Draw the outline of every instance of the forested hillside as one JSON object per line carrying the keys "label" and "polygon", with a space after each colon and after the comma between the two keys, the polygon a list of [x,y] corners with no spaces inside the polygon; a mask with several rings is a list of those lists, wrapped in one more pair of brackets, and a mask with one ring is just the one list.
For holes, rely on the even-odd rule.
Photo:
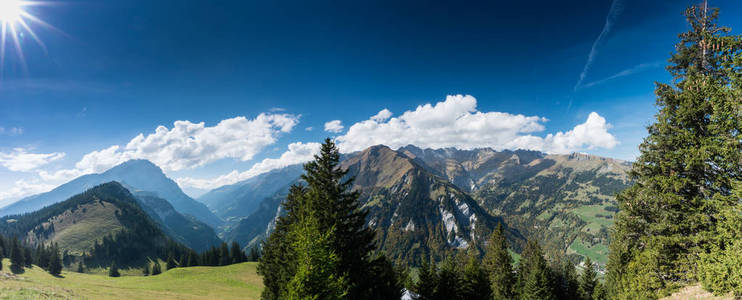
{"label": "forested hillside", "polygon": [[108,266],[113,260],[121,266],[135,266],[142,265],[148,257],[165,259],[170,252],[179,255],[192,251],[168,237],[160,228],[142,209],[133,195],[119,183],[113,182],[95,187],[69,199],[34,212],[21,215],[6,216],[0,219],[0,232],[8,236],[20,237],[24,243],[33,248],[54,245],[61,251],[80,258],[88,265],[99,265]]}

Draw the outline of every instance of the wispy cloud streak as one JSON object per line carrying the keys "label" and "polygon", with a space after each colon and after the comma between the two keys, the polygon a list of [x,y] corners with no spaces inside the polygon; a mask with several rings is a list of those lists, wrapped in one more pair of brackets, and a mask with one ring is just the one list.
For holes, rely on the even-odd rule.
{"label": "wispy cloud streak", "polygon": [[[587,60],[580,75],[579,79],[575,85],[573,91],[577,91],[582,85],[591,67],[598,52],[598,48],[602,45],[605,39],[612,29],[616,21],[623,11],[623,0],[613,0],[604,25],[602,31],[594,42],[589,53]],[[568,109],[572,106],[572,98],[570,98]]]}
{"label": "wispy cloud streak", "polygon": [[620,72],[605,78],[580,85],[577,90],[583,89],[602,84],[608,81],[618,78],[631,75],[637,73],[645,71],[645,70],[659,67],[663,64],[660,62],[654,62],[650,63],[643,63],[624,70]]}

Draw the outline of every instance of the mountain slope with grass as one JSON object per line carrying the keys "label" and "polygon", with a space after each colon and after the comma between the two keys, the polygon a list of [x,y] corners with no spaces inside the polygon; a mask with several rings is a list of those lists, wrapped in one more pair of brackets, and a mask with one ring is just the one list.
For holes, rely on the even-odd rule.
{"label": "mountain slope with grass", "polygon": [[13,215],[0,218],[0,232],[7,236],[17,236],[30,246],[58,244],[60,251],[67,251],[72,255],[85,260],[86,264],[106,265],[115,260],[119,265],[139,265],[145,262],[147,257],[163,257],[172,252],[179,254],[185,253],[188,249],[171,239],[161,228],[141,207],[137,199],[125,188],[117,182],[110,182],[90,189],[67,200],[57,203],[34,212],[21,215]]}

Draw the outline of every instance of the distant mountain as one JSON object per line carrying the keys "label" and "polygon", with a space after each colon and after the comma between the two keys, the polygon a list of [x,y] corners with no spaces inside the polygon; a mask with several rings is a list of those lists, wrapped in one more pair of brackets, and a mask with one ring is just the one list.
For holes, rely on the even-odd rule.
{"label": "distant mountain", "polygon": [[[501,218],[492,217],[469,196],[447,181],[430,173],[407,157],[384,146],[376,146],[350,156],[340,167],[350,170],[348,176],[355,176],[353,189],[361,192],[361,201],[369,211],[368,225],[377,231],[377,242],[382,250],[395,260],[411,263],[420,263],[423,258],[430,257],[441,258],[456,249],[463,249],[471,246],[480,247],[497,224],[502,222]],[[286,195],[287,187],[271,197],[265,199],[257,211],[242,221],[224,237],[245,244],[255,243],[266,236],[271,230],[276,217],[280,214],[280,204]],[[518,251],[524,239],[516,230],[508,230],[508,235]]]}
{"label": "distant mountain", "polygon": [[11,236],[17,236],[32,246],[55,243],[63,250],[69,251],[70,255],[79,256],[86,254],[86,262],[105,265],[115,260],[119,265],[139,265],[148,258],[164,257],[170,251],[182,252],[187,251],[185,247],[172,240],[161,228],[142,208],[138,200],[125,188],[117,182],[110,182],[92,188],[61,202],[56,203],[37,211],[20,215],[13,215],[0,218],[0,234]]}
{"label": "distant mountain", "polygon": [[550,247],[571,254],[590,256],[593,260],[606,263],[608,232],[613,223],[613,217],[618,208],[614,195],[631,184],[627,175],[630,164],[624,161],[584,154],[552,155],[531,151],[495,151],[491,149],[460,150],[454,149],[421,149],[410,145],[397,150],[439,176],[445,178],[467,192],[483,207],[496,216],[502,216],[506,222],[527,236],[535,238]]}
{"label": "distant mountain", "polygon": [[127,187],[134,195],[145,212],[154,220],[158,223],[168,236],[192,249],[200,252],[221,244],[222,240],[219,239],[213,228],[199,221],[192,216],[179,214],[168,201],[158,197],[155,193],[144,191],[137,191]]}
{"label": "distant mountain", "polygon": [[159,167],[146,160],[131,160],[112,168],[103,173],[86,175],[79,177],[48,192],[28,197],[0,209],[0,216],[30,212],[61,201],[100,184],[112,181],[116,181],[141,191],[149,191],[166,200],[180,213],[191,215],[197,219],[215,228],[221,226],[223,221],[215,215],[203,204],[194,200],[181,191],[176,183],[165,175]]}
{"label": "distant mountain", "polygon": [[205,204],[218,216],[225,220],[229,221],[238,218],[248,216],[258,209],[261,201],[273,195],[293,181],[303,173],[303,169],[301,164],[297,164],[262,174],[241,182],[235,184],[223,186],[216,189],[212,190],[198,198],[197,200]]}

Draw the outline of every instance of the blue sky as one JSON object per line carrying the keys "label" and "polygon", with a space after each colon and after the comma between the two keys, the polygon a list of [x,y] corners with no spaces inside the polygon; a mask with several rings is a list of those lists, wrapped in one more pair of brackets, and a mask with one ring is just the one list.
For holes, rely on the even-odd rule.
{"label": "blue sky", "polygon": [[[592,0],[588,1],[484,1],[480,2],[396,1],[120,1],[51,1],[49,5],[28,6],[23,9],[57,29],[29,21],[29,25],[46,47],[42,47],[23,29],[18,36],[26,60],[23,64],[8,38],[0,86],[0,205],[50,188],[82,174],[100,171],[126,158],[151,158],[190,193],[245,178],[286,163],[305,160],[325,136],[336,137],[347,152],[378,142],[394,146],[407,141],[432,147],[456,146],[462,148],[488,146],[499,149],[522,147],[552,152],[578,151],[629,160],[637,156],[637,148],[654,113],[654,81],[670,81],[664,67],[679,33],[687,29],[680,12],[695,1]],[[742,2],[730,0],[712,0],[710,5],[722,7],[720,24],[742,29]],[[344,128],[336,132],[325,131],[325,123],[338,119]],[[430,136],[413,131],[431,127]],[[177,131],[176,121],[187,121]]]}

